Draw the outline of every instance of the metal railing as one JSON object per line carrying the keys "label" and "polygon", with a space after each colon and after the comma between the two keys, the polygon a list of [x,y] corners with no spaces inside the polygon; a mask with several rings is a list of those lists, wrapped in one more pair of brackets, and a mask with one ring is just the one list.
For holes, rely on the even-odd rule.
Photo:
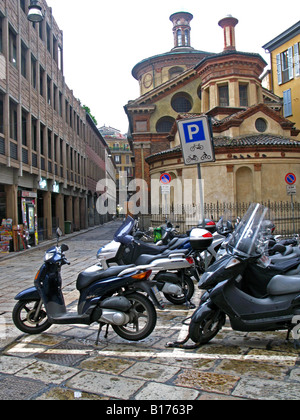
{"label": "metal railing", "polygon": [[[181,233],[184,233],[192,227],[197,225],[199,219],[200,209],[200,205],[181,205],[179,206],[169,206],[166,213],[165,207],[157,207],[150,216],[140,216],[140,226],[146,228],[150,226],[155,227],[165,224],[167,220],[178,226]],[[286,236],[292,236],[300,233],[300,203],[286,201],[274,202],[268,201],[260,203],[269,208],[270,213],[269,217],[275,224],[276,227],[275,234]],[[240,203],[219,202],[215,203],[204,203],[204,217],[215,221],[216,223],[225,213],[233,222],[239,217],[243,217],[251,203]]]}

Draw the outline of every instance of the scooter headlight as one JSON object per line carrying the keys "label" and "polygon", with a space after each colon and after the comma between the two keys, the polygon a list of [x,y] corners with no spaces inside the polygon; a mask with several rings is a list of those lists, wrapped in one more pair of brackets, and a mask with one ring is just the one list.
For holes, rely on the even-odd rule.
{"label": "scooter headlight", "polygon": [[44,262],[47,262],[53,258],[54,254],[54,252],[46,252],[44,256]]}

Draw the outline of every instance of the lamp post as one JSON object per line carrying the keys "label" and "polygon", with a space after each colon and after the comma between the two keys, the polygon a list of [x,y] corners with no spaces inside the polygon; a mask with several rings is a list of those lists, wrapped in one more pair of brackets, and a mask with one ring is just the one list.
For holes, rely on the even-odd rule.
{"label": "lamp post", "polygon": [[44,14],[43,16],[41,5],[40,7],[39,2],[38,0],[30,0],[30,4],[28,8],[28,12],[27,19],[31,22],[37,23],[41,22],[44,18]]}

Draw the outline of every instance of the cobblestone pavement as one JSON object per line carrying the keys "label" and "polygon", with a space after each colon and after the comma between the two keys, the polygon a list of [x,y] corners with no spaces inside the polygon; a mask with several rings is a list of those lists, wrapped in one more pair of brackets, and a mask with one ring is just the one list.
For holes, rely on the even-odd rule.
{"label": "cobblestone pavement", "polygon": [[[40,248],[0,261],[0,399],[32,400],[106,400],[110,401],[125,400],[178,401],[261,399],[300,399],[300,380],[299,351],[295,350],[292,343],[285,344],[285,332],[273,333],[243,333],[233,332],[228,324],[210,344],[193,350],[167,349],[165,343],[186,337],[187,327],[181,322],[193,312],[184,306],[176,307],[166,302],[166,309],[158,312],[157,326],[151,336],[138,343],[127,342],[119,337],[110,329],[107,339],[102,336],[99,345],[94,346],[98,326],[53,326],[46,332],[37,336],[29,336],[18,331],[12,323],[11,314],[15,302],[14,297],[19,291],[32,286],[34,276],[42,261],[44,249]],[[69,245],[68,258],[72,265],[63,267],[63,288],[67,304],[73,307],[78,296],[75,285],[78,273],[94,263],[97,249],[112,238],[119,222],[112,222],[78,236],[69,236],[63,240]],[[193,300],[197,303],[197,295]]]}

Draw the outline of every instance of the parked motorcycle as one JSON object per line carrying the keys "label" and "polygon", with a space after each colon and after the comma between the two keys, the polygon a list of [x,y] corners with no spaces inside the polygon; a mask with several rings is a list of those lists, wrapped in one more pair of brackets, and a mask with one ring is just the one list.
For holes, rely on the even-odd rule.
{"label": "parked motorcycle", "polygon": [[30,334],[38,334],[46,330],[53,324],[79,324],[90,325],[95,322],[99,323],[98,342],[100,331],[104,325],[111,326],[118,335],[126,340],[139,341],[149,336],[155,327],[157,316],[155,308],[151,300],[138,290],[145,292],[149,295],[153,294],[150,284],[146,281],[152,273],[147,267],[138,267],[131,265],[124,265],[109,268],[105,271],[100,265],[95,265],[82,272],[78,276],[76,286],[79,292],[78,309],[77,313],[69,313],[66,308],[62,290],[61,266],[69,264],[64,253],[69,249],[67,245],[63,244],[59,246],[58,241],[61,231],[57,230],[57,245],[46,251],[43,264],[35,276],[34,286],[19,293],[15,298],[18,301],[14,307],[12,316],[15,326],[23,332]]}
{"label": "parked motorcycle", "polygon": [[193,314],[189,328],[189,338],[199,345],[207,343],[215,337],[225,323],[225,317],[228,316],[233,330],[242,331],[265,331],[288,330],[288,335],[294,329],[300,314],[300,276],[299,271],[300,257],[271,264],[264,252],[265,248],[265,231],[263,222],[267,217],[268,209],[260,204],[252,204],[229,241],[226,255],[210,267],[208,272],[204,273],[199,283],[199,288],[207,291],[202,297],[198,308]]}
{"label": "parked motorcycle", "polygon": [[265,252],[266,246],[264,222],[268,214],[268,209],[260,204],[252,204],[228,242],[226,254],[212,265],[207,272],[203,274],[199,282],[199,288],[206,291],[201,298],[199,306],[191,318],[188,337],[182,342],[169,343],[170,347],[183,347],[189,338],[195,343],[194,347],[205,344],[212,340],[222,328],[228,316],[232,329],[238,331],[267,331],[288,330],[288,339],[291,331],[299,333],[300,305],[300,259],[299,255],[294,258],[282,260],[272,264]]}
{"label": "parked motorcycle", "polygon": [[[151,279],[155,281],[157,285],[158,291],[163,293],[167,300],[178,305],[189,303],[194,293],[194,284],[192,279],[190,270],[194,267],[194,260],[190,253],[189,249],[170,250],[167,246],[160,247],[140,241],[136,241],[131,235],[134,224],[134,220],[129,216],[115,234],[113,241],[98,250],[97,257],[104,270],[115,265],[132,264],[139,266],[149,265],[153,273]],[[158,305],[159,299],[154,301]]]}

